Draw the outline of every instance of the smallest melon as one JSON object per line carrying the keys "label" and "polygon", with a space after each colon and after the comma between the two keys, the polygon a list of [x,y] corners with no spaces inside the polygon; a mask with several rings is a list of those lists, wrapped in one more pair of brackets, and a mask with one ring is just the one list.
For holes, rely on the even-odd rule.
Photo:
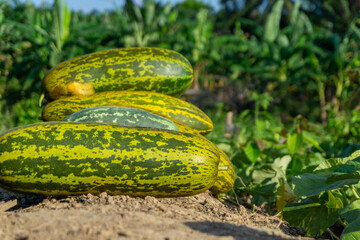
{"label": "smallest melon", "polygon": [[107,123],[124,125],[129,126],[143,127],[163,129],[168,130],[178,131],[177,125],[173,122],[161,116],[139,109],[126,107],[106,106],[100,106],[96,107],[91,107],[80,110],[68,116],[64,121],[71,122],[98,123]]}

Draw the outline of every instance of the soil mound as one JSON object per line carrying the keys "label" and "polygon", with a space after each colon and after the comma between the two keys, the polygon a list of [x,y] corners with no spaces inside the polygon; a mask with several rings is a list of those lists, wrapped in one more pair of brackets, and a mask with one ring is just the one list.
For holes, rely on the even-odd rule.
{"label": "soil mound", "polygon": [[259,239],[263,240],[284,239],[305,239],[301,236],[296,237],[291,235],[298,233],[298,229],[291,228],[283,221],[276,217],[254,212],[241,205],[231,203],[227,201],[221,201],[213,196],[208,192],[189,197],[169,198],[156,198],[152,197],[138,198],[126,196],[110,196],[105,193],[95,196],[90,194],[81,196],[62,198],[44,198],[33,196],[15,195],[0,189],[0,239],[4,240],[11,239],[23,240],[42,239],[150,239],[165,239],[170,240],[181,239],[198,239],[202,240],[221,239]]}

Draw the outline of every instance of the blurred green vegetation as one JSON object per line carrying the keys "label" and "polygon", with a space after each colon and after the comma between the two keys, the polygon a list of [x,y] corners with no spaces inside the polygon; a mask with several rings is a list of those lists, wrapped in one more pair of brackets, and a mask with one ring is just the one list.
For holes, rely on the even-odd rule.
{"label": "blurred green vegetation", "polygon": [[[143,5],[139,6],[128,0],[123,7],[114,7],[113,11],[88,13],[69,11],[68,7],[59,0],[50,5],[35,6],[28,1],[24,3],[16,0],[0,0],[0,133],[10,128],[39,121],[41,109],[38,105],[41,80],[50,68],[63,61],[88,53],[113,48],[148,46],[172,49],[186,56],[194,67],[194,84],[184,97],[200,107],[213,119],[215,126],[214,131],[208,137],[228,154],[236,167],[238,178],[234,189],[230,194],[238,197],[251,195],[255,204],[267,203],[281,210],[285,204],[281,205],[285,192],[295,195],[287,186],[299,177],[311,173],[323,162],[336,157],[345,157],[360,148],[360,11],[359,0],[306,0],[302,1],[280,0],[222,0],[220,9],[216,11],[200,1],[186,0],[174,6],[150,0],[145,0]],[[325,188],[316,201],[327,204],[340,193],[330,193],[334,188]],[[340,200],[344,206],[357,196],[356,190],[349,198]],[[310,234],[322,234],[324,230],[311,229]],[[341,185],[337,191],[348,191]],[[291,201],[299,200],[296,195]]]}

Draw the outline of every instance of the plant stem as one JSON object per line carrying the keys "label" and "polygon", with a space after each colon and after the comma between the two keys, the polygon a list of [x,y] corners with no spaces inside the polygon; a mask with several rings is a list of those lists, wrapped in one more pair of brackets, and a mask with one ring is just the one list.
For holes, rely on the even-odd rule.
{"label": "plant stem", "polygon": [[328,227],[327,230],[331,235],[334,239],[339,240],[341,239],[335,235]]}
{"label": "plant stem", "polygon": [[338,218],[339,223],[344,227],[347,227],[348,224],[344,222],[341,218]]}
{"label": "plant stem", "polygon": [[319,80],[318,83],[318,91],[320,103],[321,114],[321,118],[323,125],[326,125],[327,121],[326,103],[325,92],[325,90],[324,83]]}
{"label": "plant stem", "polygon": [[258,139],[259,127],[259,100],[258,98],[255,102],[255,126],[256,130],[255,135],[256,139]]}
{"label": "plant stem", "polygon": [[247,188],[247,187],[243,181],[242,181],[241,177],[238,176],[237,178],[239,179],[243,187]]}
{"label": "plant stem", "polygon": [[351,185],[351,189],[356,199],[360,199],[360,197],[356,190],[354,185]]}

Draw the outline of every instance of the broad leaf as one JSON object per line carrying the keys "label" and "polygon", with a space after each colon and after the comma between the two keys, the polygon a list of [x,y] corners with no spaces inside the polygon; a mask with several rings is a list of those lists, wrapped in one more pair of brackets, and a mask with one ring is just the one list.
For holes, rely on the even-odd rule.
{"label": "broad leaf", "polygon": [[256,185],[254,184],[247,187],[240,187],[239,190],[244,191],[251,195],[256,196],[260,196],[266,199],[268,199],[274,196],[275,189],[276,185],[276,183],[272,183],[270,184],[265,185],[263,184],[258,184]]}
{"label": "broad leaf", "polygon": [[343,231],[341,235],[341,240],[356,240],[360,239],[360,216],[358,216],[355,220],[350,223]]}
{"label": "broad leaf", "polygon": [[249,142],[246,146],[244,150],[247,157],[250,161],[254,163],[255,162],[256,162],[260,154],[260,150],[256,144],[255,143],[251,143]]}
{"label": "broad leaf", "polygon": [[351,179],[355,181],[355,182],[360,180],[360,157],[358,157],[345,163],[336,168],[333,173],[329,177],[326,182],[328,184],[333,184],[334,182],[345,181],[350,181]]}
{"label": "broad leaf", "polygon": [[286,177],[286,171],[289,164],[291,160],[291,156],[287,155],[281,158],[276,158],[272,164],[266,164],[254,170],[252,174],[252,178],[254,183],[257,184],[267,184],[275,182],[277,184],[279,183],[280,179],[285,179]]}
{"label": "broad leaf", "polygon": [[358,183],[360,179],[360,170],[352,173],[333,173],[327,178],[325,183],[329,185],[344,183],[344,185],[349,185]]}
{"label": "broad leaf", "polygon": [[285,177],[285,175],[286,171],[290,162],[291,162],[291,156],[287,155],[284,156],[280,158],[276,158],[273,163],[274,164],[271,164],[273,168],[275,168],[281,170]]}
{"label": "broad leaf", "polygon": [[346,163],[349,160],[345,158],[330,158],[319,164],[314,170],[314,172],[318,173],[322,173],[324,174],[333,172],[335,168],[336,168],[342,164]]}
{"label": "broad leaf", "polygon": [[287,146],[291,154],[295,154],[301,147],[303,142],[303,136],[301,132],[300,134],[296,132],[295,132],[293,133],[288,135],[287,140]]}
{"label": "broad leaf", "polygon": [[231,160],[234,165],[239,168],[245,168],[247,166],[252,164],[250,160],[248,158],[243,150],[241,150],[237,152],[231,157]]}
{"label": "broad leaf", "polygon": [[323,191],[327,190],[331,190],[347,185],[355,184],[359,182],[360,178],[360,157],[357,157],[358,153],[356,152],[350,156],[346,158],[340,159],[332,159],[325,161],[321,168],[315,168],[322,172],[327,172],[333,169],[333,172],[325,174],[319,174],[307,173],[293,177],[294,193],[299,196],[314,196],[319,194]]}
{"label": "broad leaf", "polygon": [[254,170],[252,174],[252,178],[254,183],[256,184],[260,184],[265,182],[273,182],[272,180],[276,179],[277,173],[270,165],[265,165],[255,170]]}
{"label": "broad leaf", "polygon": [[356,158],[351,160],[347,162],[346,163],[339,166],[334,170],[334,172],[345,173],[354,173],[360,171],[360,157],[358,157]]}
{"label": "broad leaf", "polygon": [[275,40],[278,35],[280,28],[280,20],[281,18],[284,1],[285,0],[278,0],[274,5],[271,12],[268,16],[266,20],[265,28],[264,39],[271,42]]}
{"label": "broad leaf", "polygon": [[344,209],[339,210],[339,212],[340,216],[346,220],[346,221],[350,223],[357,219],[360,215],[360,200],[356,200],[343,208]]}
{"label": "broad leaf", "polygon": [[350,178],[351,179],[340,179],[331,183],[327,183],[328,178],[332,176],[332,174],[320,174],[304,173],[306,174],[299,175],[292,178],[292,182],[294,187],[294,193],[298,196],[313,196],[317,195],[326,190],[331,190],[347,185],[355,184],[359,181],[358,180]]}
{"label": "broad leaf", "polygon": [[320,144],[305,131],[304,130],[303,140],[309,143],[314,146],[318,151],[319,149],[319,151],[324,153],[325,151],[324,152],[323,148],[321,148]]}
{"label": "broad leaf", "polygon": [[333,225],[337,220],[339,216],[338,210],[342,208],[342,204],[341,200],[333,196],[331,192],[327,191],[321,196],[320,201],[317,201],[309,198],[300,203],[290,203],[286,205],[283,211],[283,218],[292,225],[304,228],[307,232],[306,235],[309,236],[321,235],[325,230],[327,228]]}

